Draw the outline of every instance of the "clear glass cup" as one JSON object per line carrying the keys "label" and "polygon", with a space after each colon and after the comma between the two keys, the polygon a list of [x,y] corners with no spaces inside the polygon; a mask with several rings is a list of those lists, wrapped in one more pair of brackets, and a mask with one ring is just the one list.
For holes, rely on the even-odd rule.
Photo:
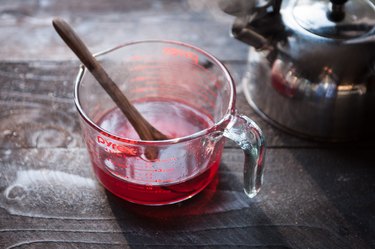
{"label": "clear glass cup", "polygon": [[[154,126],[168,136],[170,140],[156,141],[142,141],[129,123],[110,98],[85,67],[81,66],[75,85],[75,103],[80,115],[80,123],[95,174],[104,187],[114,194],[131,202],[147,205],[161,205],[174,203],[190,198],[205,188],[217,173],[226,137],[236,142],[243,150],[245,155],[244,170],[244,191],[250,197],[255,197],[262,183],[263,167],[265,150],[263,134],[259,128],[251,119],[236,112],[235,105],[235,86],[229,72],[219,60],[197,47],[174,41],[141,41],[122,45],[95,55],[110,76],[145,118]],[[159,155],[151,160],[144,155],[147,148],[157,149]]]}

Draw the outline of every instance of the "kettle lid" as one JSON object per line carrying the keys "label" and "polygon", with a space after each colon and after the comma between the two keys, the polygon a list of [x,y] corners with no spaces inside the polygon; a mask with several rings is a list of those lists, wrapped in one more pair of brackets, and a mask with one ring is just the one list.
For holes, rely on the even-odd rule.
{"label": "kettle lid", "polygon": [[323,0],[296,0],[292,10],[293,16],[298,25],[310,32],[316,35],[327,38],[336,39],[351,39],[369,35],[375,32],[375,8],[373,3],[369,0],[354,0],[350,1],[344,0],[333,0],[329,1]]}

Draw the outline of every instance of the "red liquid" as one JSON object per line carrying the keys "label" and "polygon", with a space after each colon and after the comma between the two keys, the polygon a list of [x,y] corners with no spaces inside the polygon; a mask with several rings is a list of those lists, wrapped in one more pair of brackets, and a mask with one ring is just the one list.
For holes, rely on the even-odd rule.
{"label": "red liquid", "polygon": [[[100,182],[112,193],[131,202],[149,205],[158,205],[174,203],[189,198],[204,189],[214,177],[219,166],[224,140],[219,141],[210,153],[202,153],[206,147],[202,146],[202,140],[198,139],[185,147],[177,146],[159,149],[159,157],[161,162],[154,164],[148,163],[137,155],[130,156],[119,153],[110,153],[99,146],[89,148],[95,172]],[[212,122],[208,117],[185,105],[178,103],[147,102],[136,104],[137,109],[158,129],[168,136],[173,138],[186,136],[211,126]],[[114,134],[129,138],[138,139],[137,135],[122,114],[117,110],[112,110],[101,118],[99,123],[102,128]],[[105,162],[108,158],[112,163]]]}
{"label": "red liquid", "polygon": [[149,205],[159,205],[175,203],[189,198],[200,192],[202,190],[209,184],[216,174],[219,164],[219,159],[214,164],[210,166],[208,170],[190,180],[175,184],[151,186],[136,184],[119,179],[102,169],[94,164],[94,169],[100,182],[111,192],[119,197],[134,203]]}

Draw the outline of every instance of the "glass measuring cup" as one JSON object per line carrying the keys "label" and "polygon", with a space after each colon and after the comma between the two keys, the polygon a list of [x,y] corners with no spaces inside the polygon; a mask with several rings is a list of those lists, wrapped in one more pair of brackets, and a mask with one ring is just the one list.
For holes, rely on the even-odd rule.
{"label": "glass measuring cup", "polygon": [[[155,127],[168,136],[170,140],[158,141],[142,141],[114,103],[83,65],[81,67],[76,80],[75,91],[75,103],[80,115],[80,122],[84,139],[88,149],[93,168],[98,179],[109,191],[122,198],[131,202],[147,205],[159,205],[175,203],[194,196],[208,185],[215,175],[218,169],[226,137],[236,142],[244,150],[244,191],[250,197],[256,196],[262,183],[263,167],[265,148],[261,130],[251,119],[236,112],[235,105],[235,86],[229,73],[220,61],[206,52],[194,46],[174,41],[160,41],[152,40],[125,44],[95,55],[98,60],[114,81],[145,118]],[[158,157],[149,161],[144,152],[150,147],[158,150]]]}

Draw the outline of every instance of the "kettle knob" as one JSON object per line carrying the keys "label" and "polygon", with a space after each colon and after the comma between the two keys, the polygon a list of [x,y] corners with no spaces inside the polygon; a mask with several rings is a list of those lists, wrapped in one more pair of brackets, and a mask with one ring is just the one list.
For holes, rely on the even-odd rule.
{"label": "kettle knob", "polygon": [[327,16],[330,21],[334,22],[338,22],[342,21],[345,17],[344,4],[348,1],[346,0],[330,0],[330,1],[332,4],[331,9],[327,12]]}

